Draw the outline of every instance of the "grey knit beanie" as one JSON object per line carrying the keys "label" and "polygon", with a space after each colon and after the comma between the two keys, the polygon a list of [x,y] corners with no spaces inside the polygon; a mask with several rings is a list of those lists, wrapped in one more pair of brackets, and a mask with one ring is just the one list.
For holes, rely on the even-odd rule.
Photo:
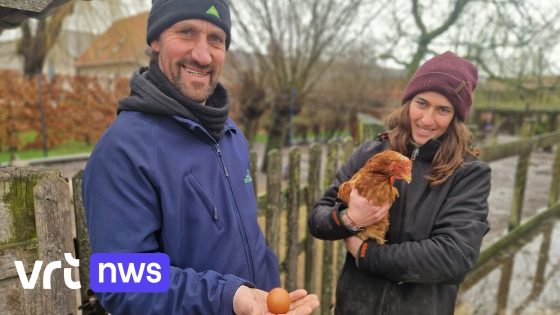
{"label": "grey knit beanie", "polygon": [[177,22],[182,20],[193,19],[200,19],[208,21],[223,29],[226,34],[226,51],[229,47],[231,39],[231,24],[229,7],[227,0],[153,0],[151,10],[148,18],[147,31],[147,41],[148,45],[160,35],[163,31]]}

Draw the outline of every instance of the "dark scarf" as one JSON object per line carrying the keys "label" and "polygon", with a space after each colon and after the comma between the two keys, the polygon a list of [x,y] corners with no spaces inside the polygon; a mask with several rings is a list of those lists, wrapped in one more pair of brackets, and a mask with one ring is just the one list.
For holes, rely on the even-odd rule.
{"label": "dark scarf", "polygon": [[215,139],[219,139],[223,135],[225,123],[228,117],[229,109],[227,92],[220,83],[217,85],[214,91],[205,102],[205,105],[192,101],[181,93],[169,80],[161,70],[156,62],[151,61],[147,74],[147,79],[152,82],[155,86],[165,94],[173,99],[183,106],[193,116],[185,115],[177,115],[184,118],[193,119],[202,125]]}

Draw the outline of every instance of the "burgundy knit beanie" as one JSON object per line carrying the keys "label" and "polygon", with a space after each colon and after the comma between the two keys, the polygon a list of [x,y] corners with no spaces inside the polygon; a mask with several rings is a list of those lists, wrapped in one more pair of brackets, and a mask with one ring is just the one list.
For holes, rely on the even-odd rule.
{"label": "burgundy knit beanie", "polygon": [[445,96],[453,105],[459,119],[464,122],[468,116],[472,103],[472,94],[477,84],[478,72],[476,66],[469,61],[456,55],[449,50],[428,60],[422,65],[417,70],[411,78],[406,87],[401,102],[403,104],[410,100],[416,95],[423,92],[430,91],[437,92]]}

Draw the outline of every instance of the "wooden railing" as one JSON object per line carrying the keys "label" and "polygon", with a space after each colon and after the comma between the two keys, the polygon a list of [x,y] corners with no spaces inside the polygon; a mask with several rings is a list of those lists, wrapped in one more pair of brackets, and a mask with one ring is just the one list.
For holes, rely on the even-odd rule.
{"label": "wooden railing", "polygon": [[[73,236],[77,239],[76,256],[80,258],[80,278],[82,285],[82,301],[88,284],[89,250],[84,213],[80,190],[81,172],[72,179],[73,199],[70,194],[70,186],[51,170],[38,170],[34,168],[0,168],[1,193],[0,217],[8,219],[0,221],[0,286],[10,289],[0,297],[0,308],[10,314],[35,314],[39,310],[54,310],[58,313],[76,313],[76,303],[73,292],[66,290],[61,286],[55,291],[66,293],[49,296],[49,290],[23,290],[17,278],[13,262],[19,258],[25,261],[27,271],[32,269],[31,261],[42,259],[46,263],[56,260],[63,260],[62,252],[74,252],[69,242]],[[269,245],[278,255],[284,286],[289,290],[302,287],[319,295],[321,302],[320,314],[328,314],[332,305],[335,283],[345,255],[342,242],[318,241],[307,233],[307,217],[314,204],[334,178],[336,170],[347,160],[355,145],[350,138],[343,141],[332,141],[325,145],[313,144],[307,147],[294,147],[289,149],[287,166],[282,165],[282,152],[272,151],[267,155],[266,194],[259,196],[260,214],[259,219]],[[517,155],[518,161],[513,189],[515,198],[510,213],[509,232],[482,252],[475,271],[468,276],[465,283],[469,284],[484,271],[484,266],[511,244],[528,233],[541,223],[552,218],[560,213],[559,194],[560,162],[560,131],[553,132],[530,138],[530,123],[524,127],[525,139],[482,148],[481,159],[490,162]],[[525,221],[521,221],[521,207],[527,182],[528,159],[535,149],[555,146],[553,167],[547,207]],[[259,190],[258,176],[253,172],[254,188]],[[13,194],[15,189],[27,191],[16,198]],[[256,170],[256,154],[252,152],[253,170]],[[70,214],[73,209],[75,222],[69,222]],[[56,191],[51,189],[45,191],[44,185],[56,187]],[[73,202],[74,206],[67,209],[63,206]],[[60,240],[53,243],[53,234]]]}
{"label": "wooden railing", "polygon": [[[481,150],[481,159],[489,163],[510,157],[518,157],[515,179],[512,189],[514,198],[510,211],[508,233],[482,251],[475,270],[467,277],[466,282],[470,284],[475,279],[479,278],[479,272],[486,263],[545,221],[549,220],[560,213],[560,205],[558,201],[560,181],[560,130],[530,138],[532,131],[532,123],[528,122],[522,128],[523,139],[502,144],[485,146]],[[279,152],[275,151],[269,154],[269,168],[267,188],[268,193],[274,188],[274,199],[263,195],[259,200],[267,200],[263,204],[263,209],[266,209],[266,235],[269,243],[275,244],[284,231],[306,230],[306,218],[314,203],[334,178],[335,171],[348,157],[353,148],[351,140],[347,140],[340,144],[334,141],[327,144],[327,155],[322,155],[316,145],[312,145],[309,155],[309,173],[307,183],[293,181],[298,175],[300,167],[291,161],[288,167],[289,180],[283,193],[279,193],[280,164]],[[333,297],[333,285],[344,258],[344,249],[341,242],[326,242],[315,240],[306,233],[297,243],[292,240],[286,243],[286,249],[277,245],[273,247],[281,259],[281,270],[286,273],[285,287],[292,290],[297,274],[296,262],[300,256],[295,254],[305,252],[304,257],[306,272],[298,284],[321,295],[321,314],[328,314]],[[552,166],[552,178],[549,190],[548,207],[537,212],[537,214],[521,223],[522,207],[527,183],[529,158],[535,150],[556,145],[554,162]],[[309,202],[301,206],[293,201],[294,191],[300,191]],[[286,210],[288,219],[284,230],[279,226],[282,221],[278,219],[282,210]],[[290,156],[301,156],[299,149],[293,147],[290,151]],[[321,274],[312,274],[313,265],[317,271],[320,265]],[[322,164],[324,174],[322,184],[319,169]],[[302,218],[296,227],[293,218],[298,217]],[[284,206],[281,201],[277,196],[285,196]],[[307,214],[302,216],[299,212]],[[295,237],[287,233],[289,237]]]}

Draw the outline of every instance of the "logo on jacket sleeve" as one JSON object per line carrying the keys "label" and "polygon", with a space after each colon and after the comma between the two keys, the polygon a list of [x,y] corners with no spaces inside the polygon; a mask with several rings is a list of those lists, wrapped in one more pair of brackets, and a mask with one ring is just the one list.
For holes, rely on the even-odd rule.
{"label": "logo on jacket sleeve", "polygon": [[252,178],[250,174],[250,170],[248,169],[247,168],[247,173],[244,179],[244,183],[247,184],[252,182],[253,181]]}

